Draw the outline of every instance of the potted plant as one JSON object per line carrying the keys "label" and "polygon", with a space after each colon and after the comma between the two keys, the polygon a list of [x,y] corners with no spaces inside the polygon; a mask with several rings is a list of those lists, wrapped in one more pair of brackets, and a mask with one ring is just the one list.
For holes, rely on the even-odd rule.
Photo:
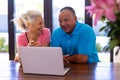
{"label": "potted plant", "polygon": [[112,49],[116,46],[120,46],[120,0],[90,0],[91,4],[92,5],[86,6],[86,10],[87,10],[91,17],[94,17],[94,22],[95,24],[93,25],[96,25],[98,20],[101,20],[105,22],[107,24],[101,28],[100,31],[104,31],[103,30],[107,32],[108,33],[107,35],[110,39],[109,44],[109,48]]}

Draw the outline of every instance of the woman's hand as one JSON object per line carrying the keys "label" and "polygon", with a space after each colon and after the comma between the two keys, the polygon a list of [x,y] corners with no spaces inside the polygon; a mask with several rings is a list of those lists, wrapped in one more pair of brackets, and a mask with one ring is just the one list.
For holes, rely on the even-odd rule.
{"label": "woman's hand", "polygon": [[28,44],[28,46],[42,46],[42,45],[35,41],[30,41]]}

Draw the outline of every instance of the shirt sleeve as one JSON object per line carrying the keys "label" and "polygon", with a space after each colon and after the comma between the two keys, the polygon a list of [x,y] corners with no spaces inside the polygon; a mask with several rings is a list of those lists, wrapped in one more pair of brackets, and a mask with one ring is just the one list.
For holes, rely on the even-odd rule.
{"label": "shirt sleeve", "polygon": [[[60,33],[59,29],[55,29],[57,30],[53,31],[51,39],[50,46],[59,47],[60,45],[60,39],[61,41]],[[58,37],[58,35],[59,35],[59,36]]]}
{"label": "shirt sleeve", "polygon": [[80,41],[78,47],[78,52],[84,54],[89,55],[93,55],[93,53],[96,53],[96,37],[92,29],[93,28],[88,28],[81,30],[80,37]]}
{"label": "shirt sleeve", "polygon": [[26,38],[26,37],[25,33],[20,34],[17,38],[17,46],[27,46],[28,42]]}
{"label": "shirt sleeve", "polygon": [[40,36],[39,40],[41,44],[46,44],[50,43],[51,35],[50,29],[46,28],[43,30],[43,34],[44,35]]}

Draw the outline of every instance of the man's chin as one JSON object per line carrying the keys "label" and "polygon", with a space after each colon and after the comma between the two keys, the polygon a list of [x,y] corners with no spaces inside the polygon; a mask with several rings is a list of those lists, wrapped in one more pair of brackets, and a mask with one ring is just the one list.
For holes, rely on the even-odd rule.
{"label": "man's chin", "polygon": [[69,34],[72,32],[68,30],[64,31]]}

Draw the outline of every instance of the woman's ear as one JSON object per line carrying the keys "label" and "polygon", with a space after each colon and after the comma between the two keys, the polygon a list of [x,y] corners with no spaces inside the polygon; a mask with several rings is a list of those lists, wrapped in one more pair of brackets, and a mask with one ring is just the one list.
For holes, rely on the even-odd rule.
{"label": "woman's ear", "polygon": [[29,26],[31,26],[30,22],[27,21],[25,24],[25,25],[28,29]]}

